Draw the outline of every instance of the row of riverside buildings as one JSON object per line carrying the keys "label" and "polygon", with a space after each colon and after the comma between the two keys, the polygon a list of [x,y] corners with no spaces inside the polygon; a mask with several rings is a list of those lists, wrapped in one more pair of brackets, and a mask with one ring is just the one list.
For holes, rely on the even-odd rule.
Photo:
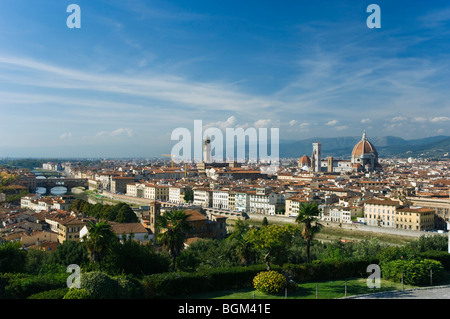
{"label": "row of riverside buildings", "polygon": [[[284,159],[277,173],[271,175],[263,174],[258,165],[246,163],[187,163],[173,168],[165,162],[140,162],[136,160],[125,160],[121,161],[105,160],[97,167],[88,167],[74,163],[63,164],[65,171],[72,177],[89,179],[89,189],[99,192],[117,194],[177,205],[189,205],[202,208],[211,208],[217,210],[256,214],[295,216],[302,202],[317,202],[322,211],[321,220],[342,223],[363,223],[370,226],[414,230],[446,229],[450,214],[450,160],[445,158],[440,160],[420,159],[379,159],[377,150],[364,132],[362,137],[349,152],[350,159],[340,159],[327,156],[320,143],[313,143],[311,159],[305,155],[295,159]],[[189,200],[186,204],[185,194],[189,194]]]}

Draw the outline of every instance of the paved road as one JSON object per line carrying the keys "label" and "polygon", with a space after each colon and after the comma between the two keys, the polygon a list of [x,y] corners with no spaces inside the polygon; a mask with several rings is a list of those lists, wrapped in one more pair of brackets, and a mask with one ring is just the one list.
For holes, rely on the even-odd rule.
{"label": "paved road", "polygon": [[433,288],[428,288],[412,289],[408,290],[377,293],[367,295],[355,296],[349,298],[354,299],[450,299],[450,285],[445,286],[441,286]]}

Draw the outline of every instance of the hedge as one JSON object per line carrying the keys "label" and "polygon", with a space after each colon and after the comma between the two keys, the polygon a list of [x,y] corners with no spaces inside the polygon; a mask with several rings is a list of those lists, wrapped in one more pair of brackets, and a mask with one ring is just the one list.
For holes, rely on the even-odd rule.
{"label": "hedge", "polygon": [[69,289],[70,288],[64,287],[66,288],[61,288],[45,291],[31,295],[26,299],[63,299],[64,296],[68,293]]}
{"label": "hedge", "polygon": [[255,266],[243,267],[220,268],[192,273],[182,272],[178,272],[155,274],[145,277],[141,284],[143,284],[146,298],[167,298],[177,296],[184,296],[195,293],[205,292],[218,290],[247,288],[252,287],[252,279],[260,272],[266,270],[266,265],[253,265]]}
{"label": "hedge", "polygon": [[431,274],[430,270],[432,270],[433,283],[437,283],[444,279],[444,268],[439,261],[428,259],[415,259],[411,260],[396,260],[384,263],[381,269],[382,271],[382,277],[399,282],[403,279],[404,284],[419,285],[430,284],[431,280],[430,274]]}
{"label": "hedge", "polygon": [[63,299],[94,299],[91,293],[87,290],[82,288],[78,289],[79,288],[71,288],[63,297]]}
{"label": "hedge", "polygon": [[335,280],[356,277],[366,277],[370,274],[367,271],[367,267],[371,264],[378,264],[378,259],[374,258],[368,259],[352,259],[332,261],[326,261],[316,260],[311,263],[293,264],[287,264],[283,265],[283,271],[286,275],[291,277],[297,282],[304,282],[328,280]]}
{"label": "hedge", "polygon": [[62,288],[66,287],[66,278],[58,274],[56,275],[41,275],[17,274],[0,274],[0,299],[25,299],[32,295],[45,291]]}
{"label": "hedge", "polygon": [[440,261],[443,266],[445,270],[449,271],[450,269],[450,255],[448,252],[442,251],[429,251],[425,252],[419,253],[419,257],[426,259],[430,259]]}
{"label": "hedge", "polygon": [[[254,277],[259,273],[266,270],[266,265],[256,265],[247,267],[240,267],[220,268],[192,273],[182,272],[178,272],[155,274],[145,277],[142,283],[144,287],[146,298],[167,298],[179,296],[188,296],[189,294],[212,291],[232,289],[251,288]],[[367,268],[370,264],[375,264],[379,261],[375,259],[353,259],[342,261],[314,261],[313,263],[295,264],[286,264],[282,266],[272,266],[272,270],[276,270],[293,279],[297,282],[307,282],[319,280],[331,280],[348,278],[353,277],[368,277]]]}

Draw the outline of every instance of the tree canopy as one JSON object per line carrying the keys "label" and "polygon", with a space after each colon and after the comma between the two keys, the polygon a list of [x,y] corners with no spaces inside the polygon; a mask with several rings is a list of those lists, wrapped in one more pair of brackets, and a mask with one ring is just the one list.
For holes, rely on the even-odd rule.
{"label": "tree canopy", "polygon": [[310,248],[311,242],[317,233],[321,230],[323,226],[317,222],[317,220],[320,214],[320,210],[316,202],[302,202],[299,208],[298,214],[296,218],[296,222],[300,224],[302,228],[302,237],[305,239],[307,246],[306,245],[307,262],[311,262],[310,253]]}
{"label": "tree canopy", "polygon": [[167,212],[162,215],[158,216],[157,221],[158,232],[160,232],[158,235],[158,241],[169,254],[173,261],[173,267],[175,267],[175,261],[184,247],[184,243],[187,237],[187,233],[190,229],[190,225],[187,221],[190,215],[185,213],[183,210],[175,210]]}
{"label": "tree canopy", "polygon": [[70,208],[72,210],[86,215],[87,216],[91,216],[99,220],[113,221],[119,223],[133,223],[138,221],[138,217],[127,203],[120,203],[113,205],[91,204],[85,201],[80,199],[76,199],[72,204]]}

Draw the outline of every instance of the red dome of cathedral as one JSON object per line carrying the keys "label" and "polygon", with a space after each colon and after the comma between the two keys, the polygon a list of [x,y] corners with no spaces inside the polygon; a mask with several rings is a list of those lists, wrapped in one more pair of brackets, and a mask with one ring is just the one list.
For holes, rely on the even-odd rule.
{"label": "red dome of cathedral", "polygon": [[366,154],[372,153],[376,153],[377,152],[374,146],[368,141],[366,137],[366,133],[364,131],[363,137],[361,141],[357,143],[353,149],[352,153],[352,157],[360,156]]}
{"label": "red dome of cathedral", "polygon": [[299,159],[298,164],[301,166],[311,166],[311,161],[309,157],[305,155],[303,156]]}

